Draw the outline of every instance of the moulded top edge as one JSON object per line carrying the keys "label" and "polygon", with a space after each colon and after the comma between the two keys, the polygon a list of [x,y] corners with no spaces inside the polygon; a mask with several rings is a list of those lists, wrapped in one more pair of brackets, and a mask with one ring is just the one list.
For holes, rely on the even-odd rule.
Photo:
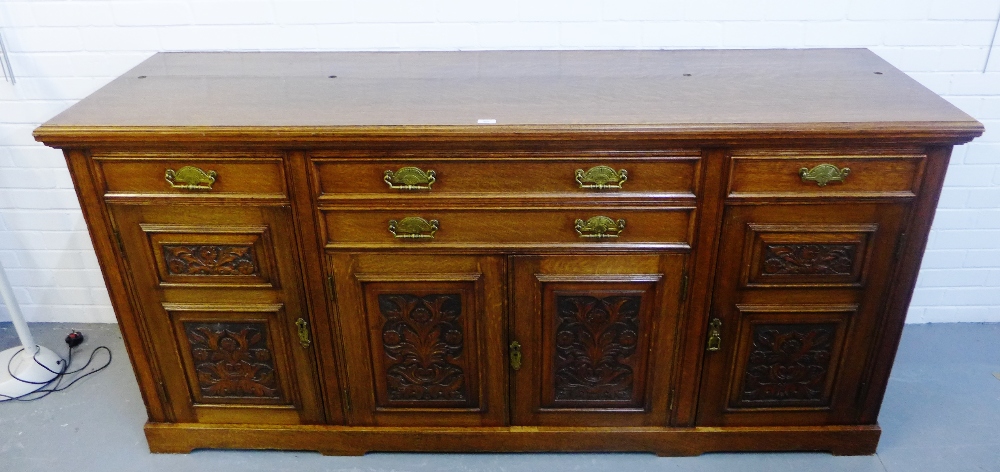
{"label": "moulded top edge", "polygon": [[165,126],[78,126],[42,125],[34,131],[35,139],[51,146],[64,147],[135,142],[150,144],[167,144],[181,142],[200,142],[273,144],[315,147],[325,142],[366,140],[474,141],[572,140],[576,141],[621,139],[694,141],[702,145],[746,144],[755,141],[844,140],[870,140],[959,144],[970,141],[984,132],[984,126],[975,120],[954,122],[837,123],[768,124],[742,123],[705,125],[677,124],[668,125],[482,126],[332,126],[245,127]]}

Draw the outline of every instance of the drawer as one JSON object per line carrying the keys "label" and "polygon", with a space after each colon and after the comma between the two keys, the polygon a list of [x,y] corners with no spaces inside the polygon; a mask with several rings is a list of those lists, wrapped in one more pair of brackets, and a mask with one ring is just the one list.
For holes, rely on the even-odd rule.
{"label": "drawer", "polygon": [[93,156],[105,183],[105,193],[109,196],[126,196],[227,197],[284,198],[288,193],[281,157],[251,157],[233,155],[229,156],[223,155],[105,154]]}
{"label": "drawer", "polygon": [[429,245],[466,246],[487,247],[557,245],[596,245],[620,243],[635,244],[647,243],[669,247],[688,247],[692,236],[693,209],[670,207],[616,209],[592,208],[514,209],[381,210],[353,209],[322,212],[328,245],[357,247],[368,246],[419,247]]}
{"label": "drawer", "polygon": [[921,154],[884,156],[880,155],[847,155],[829,154],[823,155],[785,154],[768,154],[744,155],[733,156],[729,182],[729,196],[751,197],[758,196],[803,196],[854,195],[898,197],[911,197],[917,193],[925,156]]}
{"label": "drawer", "polygon": [[697,177],[698,155],[626,159],[573,158],[544,160],[534,159],[433,159],[425,158],[384,160],[331,158],[313,159],[321,196],[339,198],[348,197],[352,194],[422,196],[454,196],[464,194],[553,194],[570,195],[657,194],[669,196],[694,196]]}

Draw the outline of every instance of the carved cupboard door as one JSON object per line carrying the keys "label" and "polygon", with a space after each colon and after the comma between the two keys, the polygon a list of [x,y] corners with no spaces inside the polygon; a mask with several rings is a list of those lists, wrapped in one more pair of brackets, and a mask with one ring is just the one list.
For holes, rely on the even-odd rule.
{"label": "carved cupboard door", "polygon": [[181,422],[306,424],[324,422],[311,341],[299,338],[299,324],[308,333],[309,326],[300,279],[290,213],[286,207],[218,206],[193,207],[184,205],[115,204],[110,206],[119,240],[142,313],[135,315],[144,321],[147,348],[156,353],[150,359],[176,359],[158,364],[159,382],[172,408],[173,420]]}
{"label": "carved cupboard door", "polygon": [[444,426],[467,425],[504,425],[507,417],[504,335],[504,261],[502,257],[459,256],[424,254],[362,254],[336,253],[330,258],[346,363],[347,384],[345,402],[350,423],[355,425]]}
{"label": "carved cupboard door", "polygon": [[508,344],[513,386],[513,423],[520,425],[637,426],[667,425],[669,388],[683,273],[684,255],[624,255],[529,256],[512,258],[513,276],[512,304],[513,328]]}
{"label": "carved cupboard door", "polygon": [[884,308],[879,302],[890,283],[894,256],[907,210],[906,205],[858,203],[849,206],[784,204],[733,206],[726,209],[715,292],[705,355],[705,363],[698,415],[698,425],[746,425],[845,424],[856,421],[865,372],[872,360],[868,338],[874,336]]}

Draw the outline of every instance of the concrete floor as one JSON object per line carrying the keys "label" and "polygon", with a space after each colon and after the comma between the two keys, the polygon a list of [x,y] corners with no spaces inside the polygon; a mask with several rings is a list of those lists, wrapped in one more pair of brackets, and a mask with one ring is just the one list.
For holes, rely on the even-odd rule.
{"label": "concrete floor", "polygon": [[[189,455],[149,455],[142,429],[146,414],[116,325],[35,324],[31,327],[39,342],[63,354],[66,348],[63,339],[71,327],[82,331],[88,337],[77,353],[88,353],[97,345],[108,345],[117,357],[107,370],[35,403],[0,403],[0,470],[6,472],[35,471],[295,471],[331,470],[342,471],[553,471],[572,470],[628,472],[671,470],[698,471],[956,471],[1000,471],[1000,379],[991,374],[1000,371],[1000,324],[955,324],[911,325],[906,328],[880,418],[883,434],[876,456],[836,457],[823,453],[766,453],[738,454],[716,453],[690,458],[659,458],[651,454],[371,454],[361,457],[325,457],[315,453],[199,450]],[[17,344],[15,332],[9,323],[0,323],[0,350]]]}

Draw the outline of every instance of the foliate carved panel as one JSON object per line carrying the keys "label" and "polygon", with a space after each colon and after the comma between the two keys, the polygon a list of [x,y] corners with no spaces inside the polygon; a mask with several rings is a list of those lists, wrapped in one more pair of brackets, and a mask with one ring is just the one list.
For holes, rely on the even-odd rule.
{"label": "foliate carved panel", "polygon": [[834,348],[837,324],[762,324],[754,325],[751,332],[752,337],[744,377],[737,401],[744,406],[789,406],[825,403],[828,397],[827,384]]}
{"label": "foliate carved panel", "polygon": [[258,270],[252,245],[173,245],[163,244],[162,249],[168,275],[219,276],[247,276],[258,275]]}
{"label": "foliate carved panel", "polygon": [[637,357],[636,353],[640,331],[639,320],[641,296],[610,296],[601,298],[583,295],[561,296],[556,295],[557,325],[554,334],[555,338],[554,379],[554,403],[586,401],[611,402],[632,402],[634,395]]}
{"label": "foliate carved panel", "polygon": [[878,228],[877,224],[805,224],[787,225],[750,223],[748,227],[744,253],[743,283],[748,286],[791,287],[798,286],[821,287],[861,287],[865,284],[867,260],[871,258],[871,242]]}
{"label": "foliate carved panel", "polygon": [[377,298],[378,307],[384,321],[381,331],[388,401],[405,403],[426,402],[436,405],[449,404],[466,404],[470,396],[466,375],[462,318],[462,299],[460,294],[439,294],[420,296],[405,294],[380,294]]}
{"label": "foliate carved panel", "polygon": [[214,323],[194,322],[183,322],[184,330],[190,347],[197,387],[202,397],[216,399],[236,399],[281,400],[283,396],[280,388],[274,356],[267,337],[267,326],[263,323],[218,322]]}
{"label": "foliate carved panel", "polygon": [[772,275],[800,274],[805,275],[850,275],[854,272],[857,244],[784,244],[782,245],[766,245],[762,267],[763,274]]}

